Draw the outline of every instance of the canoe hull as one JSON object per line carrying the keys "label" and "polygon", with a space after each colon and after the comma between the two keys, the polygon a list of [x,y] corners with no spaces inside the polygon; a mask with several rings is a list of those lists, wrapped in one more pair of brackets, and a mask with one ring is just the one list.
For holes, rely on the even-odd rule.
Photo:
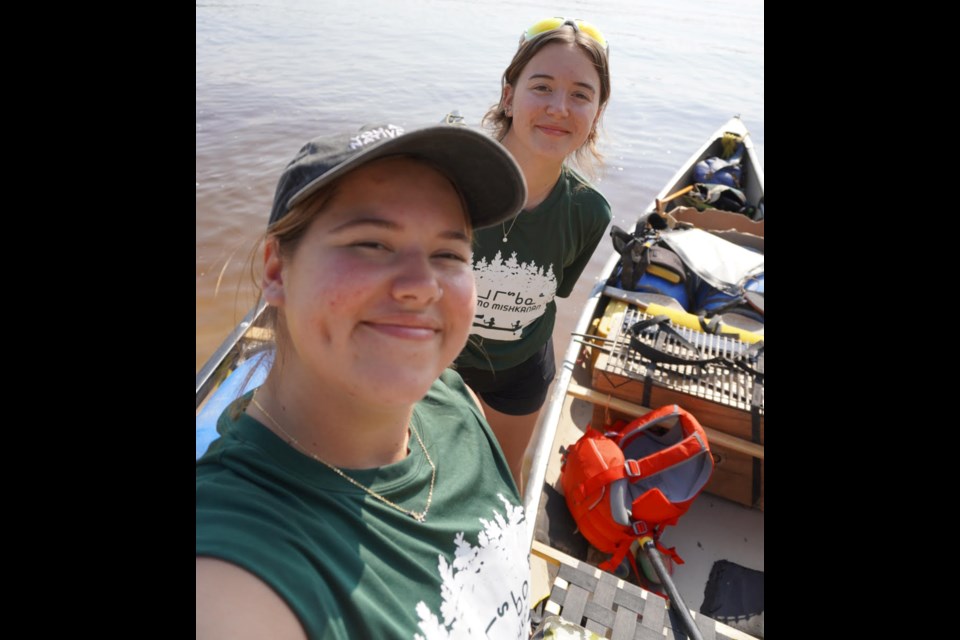
{"label": "canoe hull", "polygon": [[[702,493],[675,527],[667,527],[661,540],[666,547],[675,547],[685,563],[673,569],[673,580],[688,608],[699,613],[705,605],[738,628],[718,624],[719,635],[730,637],[763,637],[762,612],[763,543],[762,478],[762,426],[758,445],[749,411],[743,414],[736,436],[720,432],[716,441],[707,433],[717,452],[725,459],[717,468],[744,465],[732,478],[719,471],[712,482],[728,482],[744,495],[729,491],[727,497]],[[595,353],[585,349],[582,338],[573,337],[567,348],[554,386],[544,408],[527,458],[524,506],[529,516],[529,534],[535,557],[544,561],[535,563],[534,600],[545,597],[556,588],[557,564],[551,556],[563,557],[592,568],[607,559],[582,538],[565,505],[560,480],[560,449],[577,441],[589,423],[601,420],[612,411],[627,416],[621,389],[615,389],[623,380],[613,381],[607,388],[597,384]],[[720,153],[722,135],[728,131],[743,136],[745,172],[741,186],[749,202],[759,204],[754,217],[763,220],[763,174],[747,129],[736,117],[719,129],[676,173],[644,211],[643,216],[655,211],[657,203],[691,182],[697,161]],[[620,262],[620,255],[612,251],[600,278],[587,299],[573,334],[587,335],[610,301],[603,293],[605,283]],[[719,588],[718,580],[726,580],[727,587],[735,571],[742,590],[738,595],[757,610],[730,614],[731,588]],[[698,416],[698,410],[690,406],[692,396],[661,390],[656,399],[647,398],[651,409],[674,401]],[[641,382],[628,404],[640,405],[644,396]],[[738,214],[729,214],[755,226],[759,222]],[[744,595],[755,596],[759,592],[759,604]],[[755,469],[760,469],[756,482],[751,478]],[[759,484],[760,496],[752,495]],[[700,421],[706,426],[714,417]],[[715,484],[716,493],[725,492]],[[638,582],[634,577],[625,582]]]}

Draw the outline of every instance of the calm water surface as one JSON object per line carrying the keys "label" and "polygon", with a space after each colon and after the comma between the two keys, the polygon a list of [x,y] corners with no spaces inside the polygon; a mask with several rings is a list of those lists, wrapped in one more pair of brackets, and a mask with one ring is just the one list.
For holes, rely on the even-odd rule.
{"label": "calm water surface", "polygon": [[[314,136],[383,120],[410,126],[435,122],[456,108],[476,127],[486,109],[498,100],[501,74],[513,55],[522,29],[542,18],[560,14],[596,23],[611,45],[612,95],[605,117],[601,147],[607,164],[595,183],[612,204],[615,225],[627,228],[685,160],[730,116],[740,114],[752,133],[762,164],[764,144],[763,0],[731,0],[721,3],[698,0],[619,0],[547,3],[462,0],[324,0],[267,0],[243,2],[227,1],[196,4],[196,368],[201,366],[254,303],[249,266],[251,253],[266,224],[279,172],[304,142]],[[555,340],[558,362],[579,314],[578,308],[599,276],[612,247],[604,239],[570,299],[559,299]]]}

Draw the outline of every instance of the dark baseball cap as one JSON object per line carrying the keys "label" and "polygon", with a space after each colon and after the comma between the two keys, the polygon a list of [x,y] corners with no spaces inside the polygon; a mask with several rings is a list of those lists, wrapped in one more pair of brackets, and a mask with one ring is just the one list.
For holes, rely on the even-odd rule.
{"label": "dark baseball cap", "polygon": [[391,124],[362,127],[354,132],[316,138],[306,143],[284,170],[278,183],[269,223],[273,223],[283,217],[289,210],[332,181],[376,159],[398,155],[406,155],[428,161],[451,180],[463,194],[474,229],[491,226],[517,215],[526,200],[526,185],[520,168],[507,150],[501,144],[484,134],[459,124],[443,124],[408,130]]}

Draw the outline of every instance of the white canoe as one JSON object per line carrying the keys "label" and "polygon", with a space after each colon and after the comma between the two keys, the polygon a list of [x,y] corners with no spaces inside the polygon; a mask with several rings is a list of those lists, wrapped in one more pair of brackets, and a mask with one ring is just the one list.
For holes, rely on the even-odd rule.
{"label": "white canoe", "polygon": [[[681,636],[684,631],[662,610],[665,600],[634,588],[639,581],[619,571],[616,579],[594,567],[610,556],[594,550],[578,532],[566,506],[560,481],[561,448],[575,443],[598,413],[614,411],[626,417],[647,411],[635,398],[624,400],[615,388],[593,389],[598,374],[590,364],[597,356],[583,341],[610,305],[611,297],[604,293],[605,282],[618,266],[621,257],[608,245],[611,254],[600,279],[585,304],[526,458],[524,504],[527,513],[533,556],[532,602],[541,601],[541,615],[558,612],[604,637],[644,637],[624,630],[644,627],[655,636],[664,634],[662,626]],[[667,547],[674,547],[686,563],[673,568],[672,580],[705,637],[763,637],[763,622],[764,516],[762,508],[762,439],[732,436],[714,427],[712,411],[700,416],[695,408],[711,403],[675,391],[663,396],[691,411],[707,429],[716,465],[714,478],[675,527],[667,527],[660,541]],[[741,189],[756,209],[753,216],[763,220],[763,174],[747,129],[738,117],[732,119],[719,129],[675,174],[643,214],[655,211],[656,203],[692,183],[696,162],[720,154],[721,140],[727,132],[742,136],[745,148]],[[627,600],[628,592],[649,595],[653,608],[643,612],[621,611],[608,594]],[[762,236],[762,225],[741,214],[720,214],[726,220],[743,219],[746,231]],[[596,579],[585,588],[575,587],[569,578],[578,573]],[[601,603],[589,585],[605,594]],[[760,497],[756,496],[758,482],[750,477],[758,471]],[[558,606],[565,597],[569,599],[568,607]],[[543,599],[552,592],[549,604]],[[586,615],[592,611],[600,620]],[[715,483],[719,471],[721,486]]]}

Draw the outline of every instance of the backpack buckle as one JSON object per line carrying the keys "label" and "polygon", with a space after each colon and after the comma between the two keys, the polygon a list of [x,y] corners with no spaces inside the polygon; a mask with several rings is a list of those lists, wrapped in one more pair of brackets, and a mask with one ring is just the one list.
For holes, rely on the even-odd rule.
{"label": "backpack buckle", "polygon": [[[634,535],[638,537],[641,536],[649,531],[647,524],[643,521],[636,521],[631,524]],[[643,526],[642,530],[638,530],[638,525]]]}
{"label": "backpack buckle", "polygon": [[624,461],[624,467],[627,477],[633,478],[640,477],[642,473],[638,460],[629,459]]}

